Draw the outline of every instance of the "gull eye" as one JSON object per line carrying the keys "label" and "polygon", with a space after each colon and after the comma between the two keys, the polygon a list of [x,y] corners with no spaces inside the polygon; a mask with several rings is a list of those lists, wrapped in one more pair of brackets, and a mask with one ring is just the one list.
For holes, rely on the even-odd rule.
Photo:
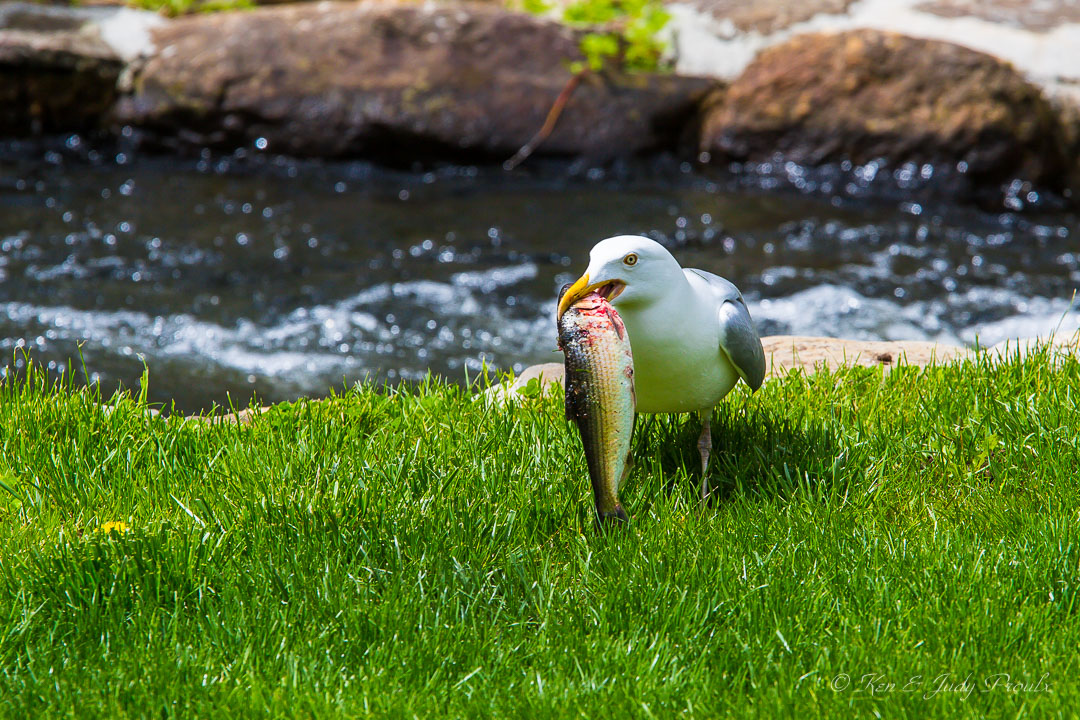
{"label": "gull eye", "polygon": [[623,259],[624,264],[628,266],[634,266],[638,261],[638,257],[636,253],[628,253]]}

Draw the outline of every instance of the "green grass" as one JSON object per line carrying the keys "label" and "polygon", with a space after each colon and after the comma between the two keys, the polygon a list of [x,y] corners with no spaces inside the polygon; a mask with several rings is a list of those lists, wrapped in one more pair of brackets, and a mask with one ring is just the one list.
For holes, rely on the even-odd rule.
{"label": "green grass", "polygon": [[[663,417],[639,425],[636,468],[622,497],[634,520],[624,532],[594,533],[583,453],[556,397],[508,409],[486,408],[462,388],[432,382],[415,389],[359,389],[325,401],[278,406],[249,427],[149,418],[135,399],[117,398],[107,414],[90,391],[45,387],[39,375],[0,388],[0,717],[775,717],[1072,717],[1080,705],[1078,492],[1080,363],[1073,359],[1055,367],[1040,354],[1021,364],[841,371],[770,381],[758,394],[732,393],[714,417],[718,503],[701,514],[696,507],[696,424]],[[972,693],[930,693],[946,673],[954,684],[971,675]],[[999,672],[1034,686],[1025,692],[982,684]],[[897,684],[871,694],[865,676]],[[130,532],[100,532],[108,521],[125,521]]]}

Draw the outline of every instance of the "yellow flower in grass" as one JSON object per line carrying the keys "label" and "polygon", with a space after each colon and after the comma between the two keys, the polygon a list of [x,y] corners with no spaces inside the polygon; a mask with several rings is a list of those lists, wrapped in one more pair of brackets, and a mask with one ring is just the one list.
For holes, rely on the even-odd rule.
{"label": "yellow flower in grass", "polygon": [[99,532],[107,534],[115,531],[118,533],[123,533],[131,531],[127,524],[121,521],[111,521],[105,523],[99,528]]}

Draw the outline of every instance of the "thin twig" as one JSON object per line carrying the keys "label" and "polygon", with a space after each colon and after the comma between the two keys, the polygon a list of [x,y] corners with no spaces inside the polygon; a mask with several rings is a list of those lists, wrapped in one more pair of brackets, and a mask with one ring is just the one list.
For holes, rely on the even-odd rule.
{"label": "thin twig", "polygon": [[574,73],[568,81],[554,102],[540,130],[508,160],[503,163],[504,170],[512,170],[529,157],[532,153],[552,132],[562,112],[576,87],[580,84],[582,77],[588,72],[587,68]]}

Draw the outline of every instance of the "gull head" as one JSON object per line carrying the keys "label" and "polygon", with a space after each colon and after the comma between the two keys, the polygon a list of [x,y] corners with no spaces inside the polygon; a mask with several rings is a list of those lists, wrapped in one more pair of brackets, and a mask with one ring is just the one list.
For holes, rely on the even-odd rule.
{"label": "gull head", "polygon": [[597,243],[590,252],[590,261],[586,272],[564,291],[559,300],[557,317],[559,317],[580,298],[593,291],[597,291],[619,309],[647,305],[662,297],[684,279],[681,268],[673,256],[660,244],[646,237],[626,235],[608,238]]}

